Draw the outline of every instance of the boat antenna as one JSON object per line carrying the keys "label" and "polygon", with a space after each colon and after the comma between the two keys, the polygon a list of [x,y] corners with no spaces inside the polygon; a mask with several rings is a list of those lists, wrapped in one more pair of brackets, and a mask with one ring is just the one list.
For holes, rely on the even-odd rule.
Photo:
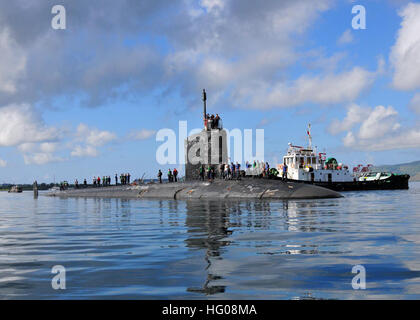
{"label": "boat antenna", "polygon": [[311,125],[309,122],[307,131],[308,137],[308,138],[309,146],[308,144],[309,149],[312,149],[312,142],[311,129]]}
{"label": "boat antenna", "polygon": [[205,128],[207,128],[207,124],[206,117],[207,114],[206,109],[206,102],[207,98],[206,97],[206,92],[204,88],[202,93],[203,107],[203,117]]}

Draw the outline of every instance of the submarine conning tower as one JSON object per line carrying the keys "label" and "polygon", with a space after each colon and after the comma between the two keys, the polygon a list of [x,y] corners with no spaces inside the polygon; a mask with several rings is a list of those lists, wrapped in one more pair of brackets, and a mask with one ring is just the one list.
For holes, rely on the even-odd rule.
{"label": "submarine conning tower", "polygon": [[184,141],[185,155],[185,180],[199,180],[199,170],[202,165],[206,170],[209,165],[215,170],[216,176],[220,176],[220,164],[228,164],[227,135],[226,130],[223,129],[222,121],[217,113],[215,118],[209,116],[207,113],[207,95],[205,89],[203,89],[202,99],[203,101],[203,119],[204,127],[202,131],[187,137],[188,138]]}

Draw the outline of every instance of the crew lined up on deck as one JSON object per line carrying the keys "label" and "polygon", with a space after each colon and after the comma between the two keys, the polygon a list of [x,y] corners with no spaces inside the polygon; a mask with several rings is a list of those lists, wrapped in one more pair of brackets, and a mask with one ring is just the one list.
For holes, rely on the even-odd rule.
{"label": "crew lined up on deck", "polygon": [[178,176],[178,172],[176,168],[175,167],[172,173],[171,169],[168,169],[168,182],[176,182],[178,181],[177,176]]}
{"label": "crew lined up on deck", "polygon": [[[178,182],[178,171],[175,167],[172,172],[171,169],[168,169],[168,173],[167,174],[168,178],[168,182]],[[160,184],[161,182],[162,184],[162,176],[163,174],[161,170],[159,169],[157,176]]]}
{"label": "crew lined up on deck", "polygon": [[[251,163],[247,161],[245,165],[245,170],[241,170],[241,164],[237,162],[235,163],[215,165],[205,165],[203,164],[198,168],[199,180],[203,181],[206,179],[210,181],[214,180],[216,178],[227,180],[237,179],[238,180],[245,176],[246,172],[250,169],[252,169],[256,172],[255,176],[262,177],[276,176],[278,173],[275,168],[270,168],[269,162],[261,162],[257,160]],[[169,183],[179,181],[177,180],[178,172],[176,168],[172,170],[168,169],[167,175]],[[159,183],[162,183],[162,178],[163,174],[160,168],[157,175]],[[287,174],[287,167],[283,173],[283,177],[285,177],[285,171]],[[217,166],[219,170],[216,170]]]}
{"label": "crew lined up on deck", "polygon": [[[103,186],[111,186],[112,184],[111,180],[111,176],[102,176],[102,178],[99,176],[95,176],[92,180],[92,184],[94,187]],[[117,174],[115,174],[115,185],[121,184],[122,185],[126,185],[130,184],[130,181],[131,177],[130,173],[126,173],[124,174],[120,174],[119,178]],[[77,179],[75,181],[75,188],[80,188],[79,183]],[[87,187],[87,181],[85,178],[83,182],[83,187]]]}

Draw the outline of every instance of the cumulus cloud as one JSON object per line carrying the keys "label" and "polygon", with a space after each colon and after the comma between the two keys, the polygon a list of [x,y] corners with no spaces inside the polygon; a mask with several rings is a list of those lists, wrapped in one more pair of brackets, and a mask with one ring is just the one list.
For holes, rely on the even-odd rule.
{"label": "cumulus cloud", "polygon": [[304,103],[316,103],[326,105],[343,102],[349,102],[353,100],[357,97],[367,88],[373,83],[376,76],[376,72],[370,72],[362,68],[356,67],[349,71],[337,74],[328,74],[324,76],[317,76],[313,77],[307,76],[303,76],[289,84],[281,83],[271,86],[266,83],[254,83],[254,87],[245,88],[241,89],[236,92],[236,99],[242,106],[263,109],[278,107],[287,107],[300,105]]}
{"label": "cumulus cloud", "polygon": [[[334,122],[329,129],[337,133],[347,131],[342,141],[345,147],[361,150],[378,151],[386,150],[420,148],[420,129],[416,128],[402,128],[399,119],[399,113],[391,106],[386,107],[382,106],[378,106],[374,108],[365,108],[361,109],[357,106],[351,106],[348,110],[346,118],[341,121],[343,128],[338,130],[340,122]],[[363,116],[359,115],[361,111]]]}
{"label": "cumulus cloud", "polygon": [[345,118],[341,121],[337,119],[333,120],[329,128],[330,133],[334,135],[352,129],[356,125],[363,121],[371,112],[370,108],[364,108],[356,104],[351,104],[347,109],[347,114]]}
{"label": "cumulus cloud", "polygon": [[48,163],[55,162],[63,161],[63,158],[59,157],[56,156],[51,153],[45,152],[36,152],[34,153],[28,154],[24,154],[24,163],[28,165],[30,164],[43,165]]}
{"label": "cumulus cloud", "polygon": [[59,136],[59,130],[53,127],[46,126],[40,115],[28,104],[15,104],[0,108],[0,146],[15,146],[26,143],[45,142],[57,140]]}
{"label": "cumulus cloud", "polygon": [[350,29],[346,29],[348,30],[345,30],[338,40],[338,44],[342,45],[352,43],[354,39],[352,33]]}
{"label": "cumulus cloud", "polygon": [[335,103],[352,101],[373,83],[377,73],[358,67],[346,71],[309,74],[300,76],[294,81],[287,80],[284,69],[305,56],[295,50],[298,39],[317,18],[320,13],[329,9],[330,1],[264,1],[264,6],[251,1],[226,1],[222,10],[219,6],[216,14],[204,10],[198,19],[196,10],[190,28],[185,28],[182,36],[173,36],[176,50],[165,58],[165,65],[169,75],[175,78],[185,75],[179,82],[183,84],[181,92],[186,94],[193,91],[198,92],[203,83],[212,93],[213,101],[223,98],[231,105],[241,108],[266,109],[278,107],[293,107],[309,102],[326,105]]}
{"label": "cumulus cloud", "polygon": [[398,112],[392,107],[376,106],[372,111],[367,118],[363,120],[362,124],[359,131],[359,135],[358,135],[360,139],[374,139],[382,137],[390,132],[394,132],[399,129],[400,125],[397,121]]}
{"label": "cumulus cloud", "polygon": [[97,157],[99,154],[97,148],[105,145],[117,139],[116,134],[109,131],[104,130],[102,131],[96,128],[91,128],[85,124],[82,123],[78,125],[75,135],[75,144],[76,144],[71,152],[71,156],[76,157]]}
{"label": "cumulus cloud", "polygon": [[10,37],[9,29],[5,28],[7,29],[0,30],[0,47],[1,57],[0,64],[0,93],[12,94],[16,92],[16,80],[17,82],[25,69],[26,59],[25,55],[21,48],[17,44],[15,40]]}
{"label": "cumulus cloud", "polygon": [[[235,104],[237,97],[250,89],[258,89],[256,103],[246,106],[254,108],[270,108],[278,105],[270,101],[290,86],[295,92],[304,91],[290,106],[295,106],[308,100],[317,103],[324,103],[326,99],[323,92],[315,94],[316,89],[309,90],[313,82],[325,79],[324,84],[329,85],[332,81],[342,81],[342,87],[350,84],[343,77],[348,76],[361,79],[360,86],[350,85],[350,93],[338,93],[333,101],[344,101],[359,94],[371,82],[365,79],[370,73],[360,68],[340,74],[304,75],[293,83],[287,81],[285,69],[302,57],[300,43],[305,40],[305,33],[321,14],[332,6],[332,0],[265,0],[262,4],[252,0],[233,1],[207,0],[196,1],[186,0],[165,1],[161,0],[84,1],[76,0],[63,2],[72,19],[67,19],[68,31],[56,32],[48,25],[51,19],[50,10],[55,1],[50,0],[37,3],[18,1],[0,5],[0,27],[9,29],[8,41],[25,53],[26,64],[20,63],[25,69],[18,73],[21,78],[18,83],[12,82],[15,93],[9,90],[7,94],[0,94],[0,104],[12,101],[22,101],[37,102],[58,96],[80,94],[86,97],[81,103],[90,106],[99,106],[111,99],[141,93],[163,88],[168,92],[179,92],[187,101],[205,86],[214,98],[228,99],[228,103]],[[277,92],[269,100],[262,99],[270,87],[275,87]],[[14,75],[6,71],[7,79],[13,79]],[[279,107],[287,105],[287,100],[282,100]],[[212,98],[212,104],[220,101]]]}
{"label": "cumulus cloud", "polygon": [[113,133],[109,131],[101,131],[95,128],[90,128],[85,124],[81,123],[77,128],[76,135],[77,139],[80,140],[84,141],[89,145],[95,147],[99,147],[104,145],[116,139],[116,135]]}
{"label": "cumulus cloud", "polygon": [[80,124],[74,133],[46,125],[41,116],[33,107],[27,104],[13,104],[0,108],[0,147],[17,147],[17,150],[22,153],[25,164],[35,164],[40,165],[52,162],[65,161],[67,157],[59,156],[56,152],[69,152],[68,148],[71,148],[70,156],[97,156],[99,153],[97,149],[117,139],[116,134],[108,131],[91,128],[84,124]]}
{"label": "cumulus cloud", "polygon": [[420,114],[420,93],[416,93],[411,100],[409,104],[409,106],[412,110],[418,114]]}
{"label": "cumulus cloud", "polygon": [[142,129],[140,130],[135,130],[131,131],[128,135],[128,138],[134,140],[144,140],[148,139],[153,136],[156,132],[155,130]]}
{"label": "cumulus cloud", "polygon": [[0,159],[0,167],[6,167],[7,165],[7,161],[6,161],[2,159]]}
{"label": "cumulus cloud", "polygon": [[420,3],[410,3],[399,12],[403,20],[397,38],[396,42],[391,51],[390,59],[394,68],[393,84],[395,88],[402,90],[411,90],[420,88],[420,7]]}
{"label": "cumulus cloud", "polygon": [[[108,0],[100,1],[65,0],[60,3],[65,6],[68,17],[67,22],[67,30],[61,32],[53,30],[50,25],[52,17],[50,8],[57,3],[52,0],[37,2],[17,1],[0,3],[0,50],[2,57],[0,64],[0,105],[15,102],[27,102],[32,103],[53,98],[58,95],[83,94],[86,98],[81,102],[88,106],[97,106],[124,93],[118,90],[124,85],[127,91],[138,92],[148,90],[162,80],[159,76],[163,74],[160,70],[159,54],[153,43],[145,47],[140,41],[133,45],[127,45],[127,39],[137,37],[141,33],[151,32],[151,22],[175,6],[180,6],[181,1],[146,0],[137,3],[130,0],[112,1]],[[161,20],[154,25],[163,25]]]}
{"label": "cumulus cloud", "polygon": [[60,145],[59,142],[46,142],[36,143],[31,142],[25,143],[20,144],[17,148],[23,155],[24,163],[28,165],[31,164],[42,165],[53,162],[60,162],[65,160],[65,159],[55,154],[55,153],[59,148]]}
{"label": "cumulus cloud", "polygon": [[24,162],[25,164],[29,165],[31,164],[42,165],[53,162],[60,162],[65,160],[65,159],[55,154],[59,146],[59,142],[44,142],[42,143],[24,143],[18,146],[18,150],[23,154]]}
{"label": "cumulus cloud", "polygon": [[93,147],[88,145],[83,147],[84,146],[77,145],[71,152],[71,156],[76,157],[95,157],[99,154],[96,148]]}

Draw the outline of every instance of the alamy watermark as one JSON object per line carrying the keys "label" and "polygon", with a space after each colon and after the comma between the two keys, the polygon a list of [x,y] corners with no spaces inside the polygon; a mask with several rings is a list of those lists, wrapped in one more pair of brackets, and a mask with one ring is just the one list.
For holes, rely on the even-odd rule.
{"label": "alamy watermark", "polygon": [[[55,14],[51,21],[51,27],[56,30],[62,30],[66,29],[66,8],[62,5],[54,5],[51,10],[51,14]],[[366,8],[362,5],[353,5],[351,13],[355,15],[352,20],[352,28],[355,30],[366,29]]]}
{"label": "alamy watermark", "polygon": [[359,289],[365,290],[366,288],[366,270],[364,266],[360,265],[355,265],[354,267],[353,265],[352,272],[353,274],[357,274],[353,277],[352,282],[352,288],[355,290],[361,290]]}
{"label": "alamy watermark", "polygon": [[352,7],[352,14],[356,14],[355,15],[352,20],[352,27],[354,30],[358,30],[360,29],[365,30],[366,28],[366,10],[364,6],[362,5],[356,5]]}
{"label": "alamy watermark", "polygon": [[51,13],[55,15],[52,19],[51,22],[51,27],[56,30],[62,30],[66,29],[66,10],[64,6],[62,5],[54,5],[51,10]]}
{"label": "alamy watermark", "polygon": [[53,274],[57,274],[52,278],[51,282],[51,285],[54,290],[62,290],[66,289],[66,270],[64,266],[60,265],[55,265],[54,267],[53,265],[51,272]]}
{"label": "alamy watermark", "polygon": [[[156,149],[156,160],[160,165],[173,164],[185,164],[186,160],[190,163],[195,164],[201,162],[213,164],[218,164],[220,159],[218,152],[212,152],[209,150],[218,150],[223,149],[222,152],[230,162],[238,162],[258,160],[264,161],[264,129],[255,129],[255,154],[253,153],[254,147],[254,138],[253,129],[218,129],[207,131],[196,128],[191,130],[188,135],[187,121],[179,121],[178,134],[173,130],[168,128],[160,129],[156,134],[156,141],[163,143]],[[185,144],[192,143],[191,148],[186,149]],[[185,151],[189,152],[186,158]]]}

